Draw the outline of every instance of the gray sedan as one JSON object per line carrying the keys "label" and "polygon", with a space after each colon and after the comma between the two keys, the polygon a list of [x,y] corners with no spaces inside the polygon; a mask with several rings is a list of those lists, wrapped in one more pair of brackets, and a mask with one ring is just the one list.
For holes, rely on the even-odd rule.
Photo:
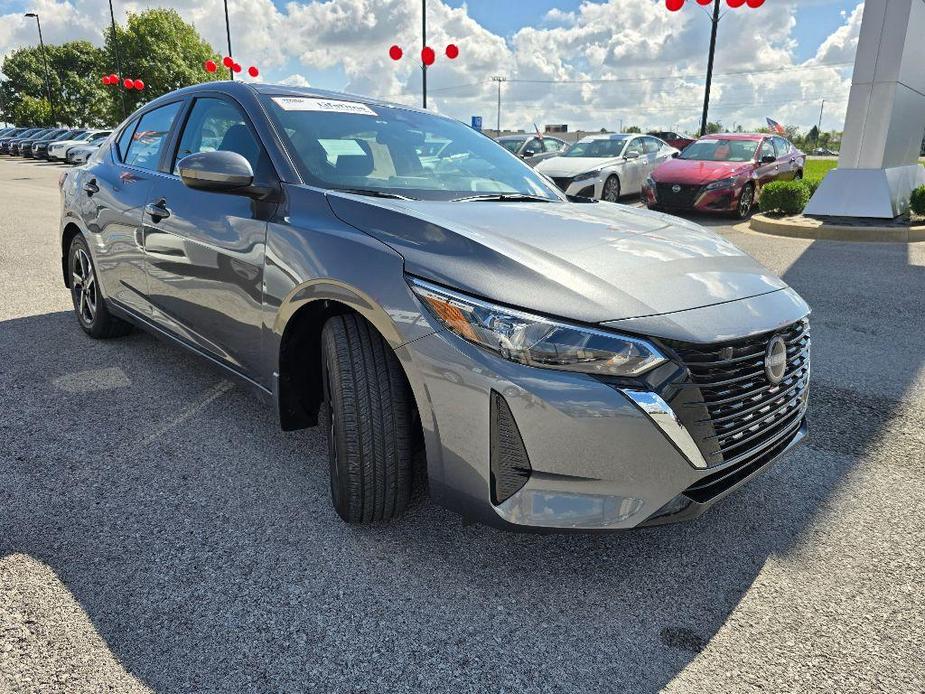
{"label": "gray sedan", "polygon": [[761,472],[804,437],[810,364],[809,307],[787,284],[723,238],[693,223],[658,213],[565,196],[523,162],[462,123],[433,113],[346,94],[237,81],[196,85],[155,99],[124,121],[85,166],[67,172],[62,179],[61,268],[80,329],[94,339],[116,338],[139,326],[192,351],[265,398],[284,430],[321,425],[327,434],[332,502],[347,523],[386,521],[402,514],[417,487],[428,489],[433,500],[480,522],[505,528],[615,530],[692,518]]}
{"label": "gray sedan", "polygon": [[525,134],[517,134],[496,138],[497,142],[514,154],[520,157],[528,164],[534,167],[541,161],[558,156],[567,151],[570,146],[564,141],[554,137]]}

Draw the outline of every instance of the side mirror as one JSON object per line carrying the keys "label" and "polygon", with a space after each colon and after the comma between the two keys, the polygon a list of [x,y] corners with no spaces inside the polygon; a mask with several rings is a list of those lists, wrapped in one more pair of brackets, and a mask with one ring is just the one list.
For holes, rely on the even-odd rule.
{"label": "side mirror", "polygon": [[637,151],[629,151],[624,154],[624,159],[634,159],[639,157],[640,153]]}
{"label": "side mirror", "polygon": [[773,163],[777,161],[777,158],[773,155],[765,155],[761,157],[761,163],[764,164],[768,164]]}
{"label": "side mirror", "polygon": [[532,157],[536,155],[535,151],[531,149],[527,149],[522,152],[522,158],[527,158]]}
{"label": "side mirror", "polygon": [[192,154],[185,157],[178,164],[179,174],[184,184],[192,189],[216,192],[232,192],[253,185],[254,174],[250,163],[239,153],[228,151],[212,151]]}

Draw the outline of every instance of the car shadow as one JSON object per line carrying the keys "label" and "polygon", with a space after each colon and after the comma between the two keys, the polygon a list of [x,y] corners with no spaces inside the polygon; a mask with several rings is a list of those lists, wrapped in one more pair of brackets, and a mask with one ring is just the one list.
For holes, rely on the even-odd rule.
{"label": "car shadow", "polygon": [[[907,264],[904,246],[867,246],[868,272],[859,280],[857,246],[817,241],[792,264],[785,277],[814,307],[811,442],[694,522],[611,535],[536,535],[507,533],[469,524],[425,500],[400,521],[383,527],[351,528],[339,522],[329,503],[325,439],[318,429],[281,434],[269,406],[193,356],[139,332],[117,341],[91,341],[80,332],[71,313],[59,312],[1,322],[0,403],[0,557],[21,552],[53,568],[125,669],[156,691],[501,691],[657,692],[693,661],[725,623],[770,557],[793,551],[847,473],[881,437],[922,363],[912,338],[887,345],[886,333],[913,336],[921,310],[885,315],[878,299],[884,292],[912,295],[919,306],[924,300],[922,268]],[[883,363],[854,361],[874,346],[889,363],[890,379],[883,380]]]}

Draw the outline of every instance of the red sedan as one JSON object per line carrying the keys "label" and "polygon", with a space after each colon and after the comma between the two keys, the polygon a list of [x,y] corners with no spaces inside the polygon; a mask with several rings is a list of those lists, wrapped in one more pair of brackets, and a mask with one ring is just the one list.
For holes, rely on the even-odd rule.
{"label": "red sedan", "polygon": [[676,158],[662,164],[649,176],[643,185],[642,192],[648,208],[669,211],[686,211],[732,213],[741,218],[747,217],[765,184],[771,181],[802,178],[806,156],[782,136],[765,134],[718,134],[702,137],[688,147]]}

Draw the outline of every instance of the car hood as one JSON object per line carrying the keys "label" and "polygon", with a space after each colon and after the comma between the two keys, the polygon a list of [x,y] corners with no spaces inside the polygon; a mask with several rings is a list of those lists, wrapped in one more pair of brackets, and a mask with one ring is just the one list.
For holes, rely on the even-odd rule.
{"label": "car hood", "polygon": [[754,164],[750,162],[722,162],[676,159],[672,159],[660,165],[653,173],[652,177],[656,182],[688,184],[704,184],[754,170]]}
{"label": "car hood", "polygon": [[339,193],[326,194],[335,216],[389,245],[404,257],[407,272],[440,284],[515,307],[591,323],[668,313],[732,301],[784,289],[786,284],[728,241],[696,224],[655,212],[606,203],[443,202],[383,200]]}
{"label": "car hood", "polygon": [[622,162],[623,158],[597,158],[556,156],[542,161],[535,167],[537,171],[552,177],[571,177],[582,173],[615,165]]}

